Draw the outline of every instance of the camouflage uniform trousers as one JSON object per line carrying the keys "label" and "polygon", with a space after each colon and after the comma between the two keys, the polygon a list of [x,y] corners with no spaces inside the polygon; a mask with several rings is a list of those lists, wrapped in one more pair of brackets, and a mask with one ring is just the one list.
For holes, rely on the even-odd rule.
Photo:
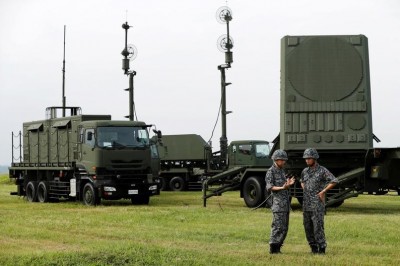
{"label": "camouflage uniform trousers", "polygon": [[288,231],[289,221],[289,212],[273,212],[273,218],[271,228],[271,232],[269,244],[280,244],[282,245],[286,237]]}
{"label": "camouflage uniform trousers", "polygon": [[324,212],[316,211],[304,211],[303,214],[303,223],[306,235],[306,238],[310,246],[317,246],[320,248],[326,248],[327,244],[326,243],[324,229]]}

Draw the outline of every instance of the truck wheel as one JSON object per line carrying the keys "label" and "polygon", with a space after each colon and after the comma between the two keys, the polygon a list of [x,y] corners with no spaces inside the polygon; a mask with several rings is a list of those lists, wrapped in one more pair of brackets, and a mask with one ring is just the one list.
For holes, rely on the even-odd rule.
{"label": "truck wheel", "polygon": [[37,195],[36,188],[34,182],[30,181],[27,185],[25,190],[26,192],[26,197],[29,202],[36,202],[37,200]]}
{"label": "truck wheel", "polygon": [[37,191],[37,198],[39,202],[43,203],[48,202],[48,191],[46,183],[43,181],[42,181],[38,184]]}
{"label": "truck wheel", "polygon": [[247,206],[251,208],[256,207],[261,204],[264,199],[264,194],[263,192],[264,190],[262,186],[262,182],[259,178],[255,177],[249,177],[245,182],[243,188],[243,197],[245,202]]}
{"label": "truck wheel", "polygon": [[183,178],[179,176],[174,176],[170,181],[169,186],[172,191],[184,191],[185,189],[185,182]]}
{"label": "truck wheel", "polygon": [[86,205],[90,206],[94,206],[100,203],[100,199],[96,194],[95,190],[92,184],[90,183],[86,183],[83,189],[83,203]]}
{"label": "truck wheel", "polygon": [[143,195],[139,196],[135,196],[131,198],[131,200],[132,204],[137,205],[147,205],[149,204],[150,196],[148,195]]}

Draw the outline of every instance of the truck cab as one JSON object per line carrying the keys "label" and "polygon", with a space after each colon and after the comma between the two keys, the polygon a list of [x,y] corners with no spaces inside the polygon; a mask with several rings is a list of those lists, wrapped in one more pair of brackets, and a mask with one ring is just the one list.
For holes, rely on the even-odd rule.
{"label": "truck cab", "polygon": [[[158,194],[157,183],[157,176],[154,176],[151,168],[152,162],[152,155],[150,149],[150,141],[146,124],[142,122],[124,121],[84,121],[79,126],[79,136],[77,166],[79,170],[80,183],[89,181],[94,184],[94,190],[98,192],[98,196],[105,199],[112,199],[129,198],[140,203],[148,203],[149,196]],[[82,193],[84,198],[92,192],[83,189]]]}
{"label": "truck cab", "polygon": [[262,166],[271,165],[270,157],[268,157],[270,150],[269,142],[260,140],[239,140],[237,141],[232,141],[229,146],[228,157],[228,162],[229,168],[236,166],[242,166],[246,165],[249,166]]}

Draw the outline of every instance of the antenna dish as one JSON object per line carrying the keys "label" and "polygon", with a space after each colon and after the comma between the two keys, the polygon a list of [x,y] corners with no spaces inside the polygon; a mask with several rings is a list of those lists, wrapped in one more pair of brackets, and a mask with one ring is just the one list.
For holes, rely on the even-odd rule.
{"label": "antenna dish", "polygon": [[217,45],[218,49],[222,52],[225,52],[233,48],[234,41],[233,40],[231,36],[230,35],[228,40],[228,36],[225,34],[219,37],[217,41]]}
{"label": "antenna dish", "polygon": [[137,56],[138,52],[136,46],[132,44],[128,44],[127,47],[128,54],[127,57],[130,61],[133,61]]}
{"label": "antenna dish", "polygon": [[216,13],[216,18],[219,23],[223,24],[228,22],[232,20],[232,10],[227,6],[223,6],[219,8]]}

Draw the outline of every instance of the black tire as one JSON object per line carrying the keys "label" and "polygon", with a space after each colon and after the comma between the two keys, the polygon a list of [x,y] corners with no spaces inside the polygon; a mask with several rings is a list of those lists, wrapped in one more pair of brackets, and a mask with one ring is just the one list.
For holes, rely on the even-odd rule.
{"label": "black tire", "polygon": [[37,192],[36,187],[34,182],[30,181],[26,186],[25,190],[26,196],[27,201],[32,202],[37,202]]}
{"label": "black tire", "polygon": [[44,203],[49,201],[48,189],[47,186],[46,182],[42,181],[38,184],[37,191],[37,196],[38,202]]}
{"label": "black tire", "polygon": [[183,178],[179,176],[176,176],[172,178],[169,183],[169,186],[172,191],[184,191],[185,189],[185,182]]}
{"label": "black tire", "polygon": [[100,203],[100,199],[97,194],[92,184],[90,183],[86,183],[83,189],[82,198],[84,204],[88,206],[94,206],[99,204]]}
{"label": "black tire", "polygon": [[150,200],[150,196],[148,195],[141,195],[139,196],[135,196],[131,198],[131,200],[132,204],[137,205],[148,205]]}
{"label": "black tire", "polygon": [[245,182],[243,186],[243,196],[245,203],[248,207],[253,208],[259,206],[265,198],[265,197],[264,193],[265,189],[262,185],[263,183],[261,179],[262,178],[253,177],[249,177]]}

